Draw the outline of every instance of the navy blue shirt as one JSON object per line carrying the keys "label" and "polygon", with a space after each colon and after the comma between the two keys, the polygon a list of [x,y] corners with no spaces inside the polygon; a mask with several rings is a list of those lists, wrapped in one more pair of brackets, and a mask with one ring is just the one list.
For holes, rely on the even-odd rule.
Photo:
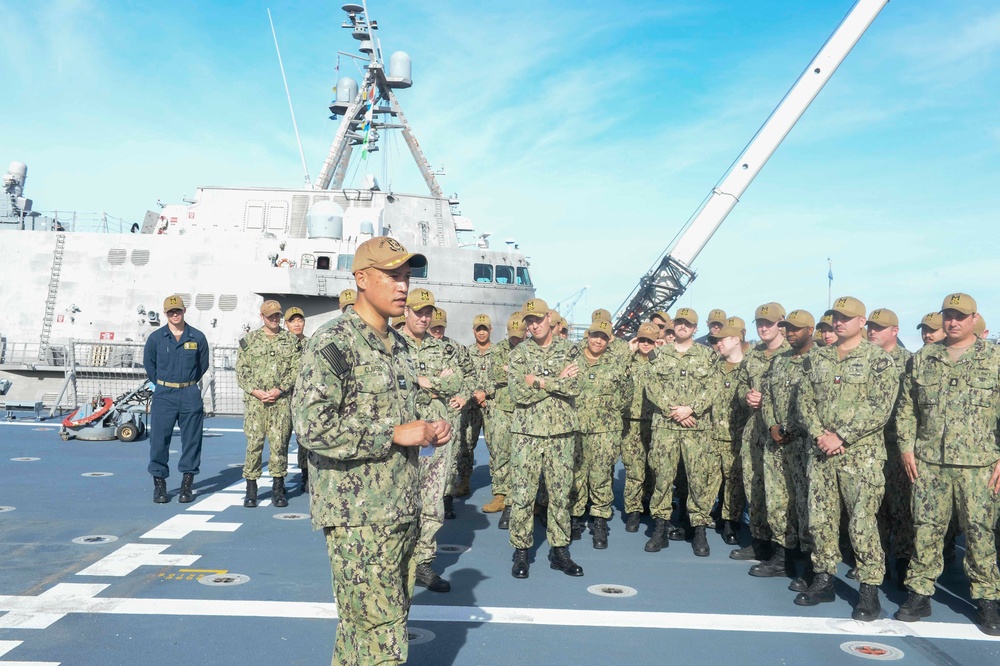
{"label": "navy blue shirt", "polygon": [[145,342],[143,364],[150,380],[155,383],[157,380],[176,383],[198,382],[207,371],[209,366],[209,352],[207,340],[203,333],[186,323],[181,339],[177,340],[166,325],[153,332]]}

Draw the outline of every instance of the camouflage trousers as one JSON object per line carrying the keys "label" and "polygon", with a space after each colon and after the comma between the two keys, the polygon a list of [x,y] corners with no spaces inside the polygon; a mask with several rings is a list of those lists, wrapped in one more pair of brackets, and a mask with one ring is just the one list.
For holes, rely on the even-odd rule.
{"label": "camouflage trousers", "polygon": [[331,565],[334,594],[339,618],[332,662],[332,666],[360,666],[374,664],[400,664],[406,662],[408,653],[407,620],[414,584],[416,563],[413,554],[416,537],[416,523],[396,525],[367,525],[324,528]]}
{"label": "camouflage trousers", "polygon": [[746,499],[742,477],[742,460],[740,455],[741,441],[724,441],[714,440],[713,447],[721,464],[721,473],[723,485],[722,502],[720,519],[737,522],[742,521],[742,516],[746,503]]}
{"label": "camouflage trousers", "polygon": [[570,510],[571,516],[584,516],[588,499],[591,504],[590,515],[596,517],[611,518],[613,497],[612,483],[615,460],[615,450],[620,437],[619,432],[601,432],[579,434],[582,463],[579,470],[574,470],[574,482],[573,503]]}
{"label": "camouflage trousers", "polygon": [[970,595],[972,599],[1000,600],[1000,580],[994,531],[1000,511],[1000,495],[994,495],[987,485],[993,471],[993,465],[978,467],[944,466],[918,461],[918,476],[912,488],[912,510],[916,523],[915,553],[911,561],[905,584],[908,589],[920,594],[933,595],[935,582],[943,569],[942,548],[945,534],[954,510],[966,536],[965,572],[970,582]]}
{"label": "camouflage trousers", "polygon": [[485,423],[488,417],[484,410],[478,407],[471,407],[467,405],[461,412],[458,446],[455,455],[455,470],[456,480],[470,478],[475,467],[474,452],[481,432],[486,432]]}
{"label": "camouflage trousers", "polygon": [[651,421],[625,419],[624,428],[617,453],[614,457],[612,466],[620,454],[625,470],[624,509],[626,514],[643,511],[643,498],[645,491],[647,467],[652,434]]}
{"label": "camouflage trousers", "polygon": [[551,547],[567,546],[570,542],[570,497],[573,481],[573,458],[576,439],[575,432],[552,436],[534,436],[514,433],[511,454],[511,482],[512,488],[510,526],[510,544],[515,548],[530,548],[533,544],[534,505],[539,487],[539,479],[543,476],[548,493],[547,524],[547,539]]}
{"label": "camouflage trousers", "polygon": [[493,408],[484,423],[487,447],[489,452],[489,462],[493,495],[503,495],[509,498],[511,492],[510,487],[510,452],[513,436],[510,430],[511,425],[512,413]]}
{"label": "camouflage trousers", "polygon": [[290,399],[284,396],[274,403],[266,404],[254,398],[247,399],[245,403],[244,430],[247,440],[243,477],[249,480],[259,479],[262,474],[262,457],[265,437],[270,444],[270,456],[268,462],[268,470],[271,477],[284,477],[287,472],[287,452],[292,430]]}
{"label": "camouflage trousers", "polygon": [[416,547],[414,556],[417,564],[434,561],[437,546],[436,535],[443,524],[444,516],[444,498],[448,473],[450,468],[452,443],[444,445],[434,449],[433,455],[420,457],[418,473],[419,477],[419,488],[421,505],[418,523],[418,533]]}
{"label": "camouflage trousers", "polygon": [[882,470],[882,461],[872,457],[847,454],[838,456],[820,456],[818,448],[810,444],[808,469],[809,495],[809,523],[814,542],[812,561],[816,573],[834,574],[841,559],[839,540],[842,501],[848,515],[848,531],[857,562],[857,580],[863,584],[881,585],[885,570],[884,556],[878,532],[876,515],[884,494],[885,479]]}
{"label": "camouflage trousers", "polygon": [[[651,515],[655,518],[662,518],[669,521],[672,511],[673,487],[681,452],[682,442],[686,435],[684,431],[665,428],[653,427],[652,432],[648,461],[654,477],[654,487],[649,506]],[[693,431],[702,435],[702,431]]]}
{"label": "camouflage trousers", "polygon": [[804,552],[812,552],[812,537],[808,530],[809,512],[809,498],[808,457],[813,447],[807,438],[796,438],[787,444],[779,445],[772,441],[764,443],[763,452],[765,497],[768,522],[774,541],[787,549],[800,548]]}
{"label": "camouflage trousers", "polygon": [[723,477],[723,466],[722,457],[709,432],[689,430],[676,432],[681,433],[681,456],[687,475],[687,495],[686,506],[689,522],[692,527],[714,525],[714,520],[710,515],[718,496]]}
{"label": "camouflage trousers", "polygon": [[752,537],[766,541],[773,541],[774,537],[768,520],[765,489],[764,456],[765,437],[769,438],[769,434],[763,430],[759,413],[755,412],[746,426],[741,447],[741,467],[744,489],[749,507],[749,526]]}
{"label": "camouflage trousers", "polygon": [[454,495],[454,489],[457,484],[457,466],[459,451],[461,444],[462,410],[458,410],[448,407],[444,418],[448,421],[451,426],[452,438],[447,446],[448,450],[448,456],[447,467],[445,471],[444,490],[443,495]]}
{"label": "camouflage trousers", "polygon": [[892,552],[896,558],[912,559],[914,552],[915,526],[911,508],[912,496],[912,485],[903,466],[901,455],[896,451],[890,450],[889,457],[883,468],[886,481],[886,492],[878,514],[879,531],[883,549],[887,555]]}

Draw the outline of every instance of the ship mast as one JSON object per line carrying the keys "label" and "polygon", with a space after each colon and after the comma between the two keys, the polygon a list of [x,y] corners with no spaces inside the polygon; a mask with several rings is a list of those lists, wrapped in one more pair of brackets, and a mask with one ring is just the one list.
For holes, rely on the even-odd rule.
{"label": "ship mast", "polygon": [[[377,21],[369,20],[365,2],[361,4],[349,3],[342,6],[349,19],[342,24],[343,28],[352,30],[354,38],[360,42],[359,49],[368,59],[364,79],[350,103],[345,106],[339,105],[341,82],[338,82],[338,98],[330,107],[334,115],[341,111],[343,118],[315,183],[316,189],[341,189],[353,149],[358,146],[369,152],[377,149],[378,129],[399,129],[432,195],[436,198],[445,198],[443,193],[393,91],[396,88],[408,88],[413,84],[409,76],[409,58],[404,54],[394,54],[389,64],[392,71],[396,57],[401,57],[404,70],[386,72],[380,44],[374,32],[378,29]],[[396,122],[387,122],[377,119],[386,115]]]}
{"label": "ship mast", "polygon": [[654,311],[670,309],[696,276],[691,264],[735,206],[746,189],[884,7],[890,0],[859,0],[853,7],[719,183],[712,191],[673,243],[646,274],[616,313],[616,334],[633,335],[642,321],[647,321]]}

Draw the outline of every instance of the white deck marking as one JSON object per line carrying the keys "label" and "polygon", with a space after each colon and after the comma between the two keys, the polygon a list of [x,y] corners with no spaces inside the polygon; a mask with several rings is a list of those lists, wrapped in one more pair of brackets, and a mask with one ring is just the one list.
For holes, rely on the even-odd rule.
{"label": "white deck marking", "polygon": [[242,507],[243,501],[243,495],[239,494],[218,492],[205,496],[187,508],[187,511],[220,512],[226,509],[234,506],[238,506]]}
{"label": "white deck marking", "polygon": [[[0,665],[5,666],[59,666],[61,662],[16,661],[5,661],[0,661]],[[4,656],[13,649],[20,645],[24,641],[16,641],[0,640],[0,657]]]}
{"label": "white deck marking", "polygon": [[223,522],[215,523],[208,522],[215,516],[203,514],[179,514],[170,518],[139,537],[143,539],[180,539],[196,531],[225,532],[235,532],[243,523],[227,523]]}
{"label": "white deck marking", "polygon": [[75,575],[110,576],[122,577],[130,574],[142,566],[174,566],[183,567],[190,566],[199,559],[201,555],[161,555],[160,553],[171,546],[168,544],[125,544],[120,548]]}
{"label": "white deck marking", "polygon": [[[527,624],[543,626],[600,627],[743,632],[757,632],[847,636],[900,637],[912,636],[930,639],[1000,641],[982,633],[971,623],[923,622],[903,623],[888,618],[867,624],[841,618],[618,611],[528,608],[439,606],[413,606],[410,617],[412,622],[448,622],[486,624]],[[127,615],[254,617],[297,619],[336,619],[336,607],[333,603],[260,600],[160,599],[96,598],[96,594],[109,586],[61,583],[39,596],[0,596],[0,611],[48,616],[76,613],[97,613]]]}

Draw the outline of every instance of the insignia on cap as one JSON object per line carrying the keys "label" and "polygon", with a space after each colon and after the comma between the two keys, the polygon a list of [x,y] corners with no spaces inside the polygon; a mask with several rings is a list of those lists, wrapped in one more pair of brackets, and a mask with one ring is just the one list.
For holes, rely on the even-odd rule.
{"label": "insignia on cap", "polygon": [[841,297],[843,298],[839,298],[836,302],[836,307],[842,307],[846,306],[847,302],[847,298],[845,297]]}
{"label": "insignia on cap", "polygon": [[389,249],[395,252],[405,252],[403,246],[396,240],[394,238],[386,237],[379,244],[380,248],[381,246],[388,245]]}
{"label": "insignia on cap", "polygon": [[961,295],[959,294],[953,294],[952,296],[951,294],[949,301],[951,305],[959,305],[961,302]]}

